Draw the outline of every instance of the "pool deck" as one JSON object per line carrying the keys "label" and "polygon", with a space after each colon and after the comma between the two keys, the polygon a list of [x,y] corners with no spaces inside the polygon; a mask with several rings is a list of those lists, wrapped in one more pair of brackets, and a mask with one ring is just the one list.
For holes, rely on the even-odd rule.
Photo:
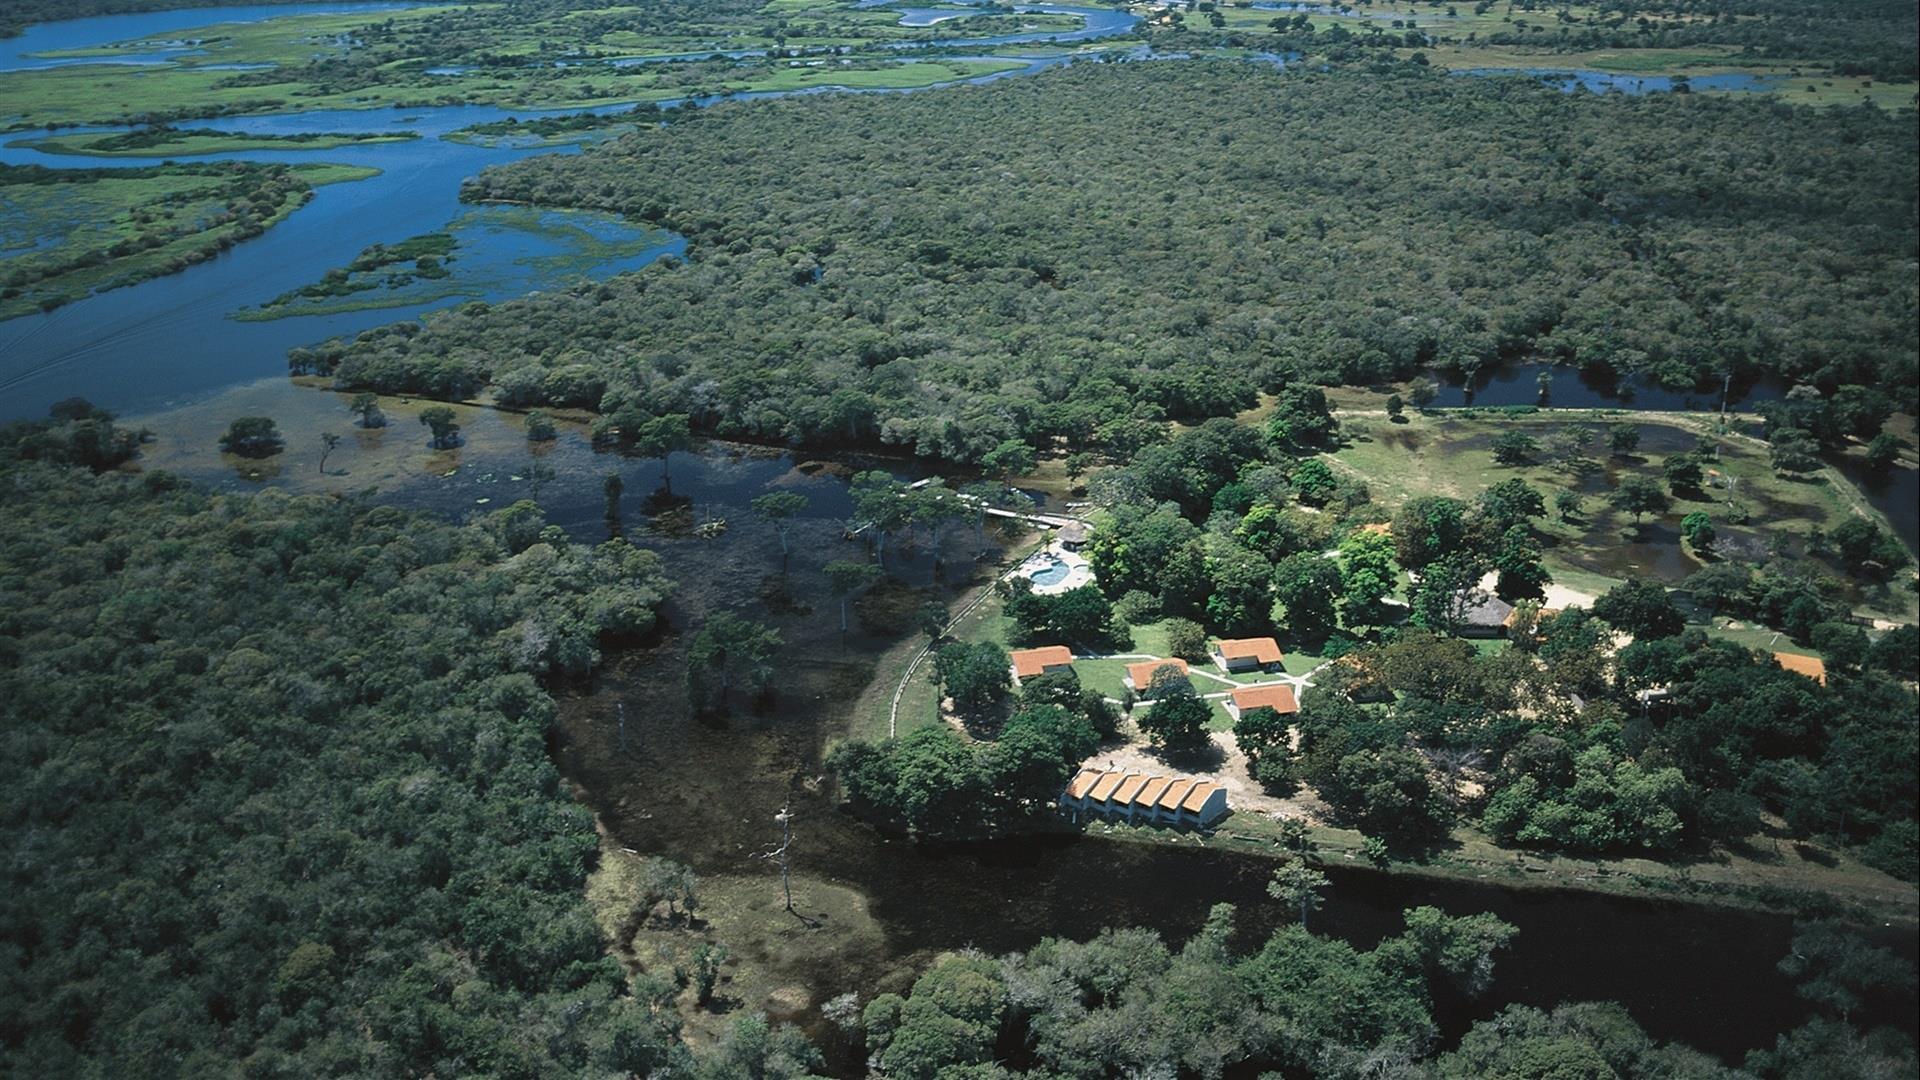
{"label": "pool deck", "polygon": [[1067,574],[1060,581],[1044,584],[1034,580],[1033,592],[1040,595],[1053,595],[1070,591],[1094,582],[1094,574],[1088,561],[1077,553],[1067,550],[1057,539],[1041,552],[1031,557],[1022,564],[1016,573],[1033,581],[1034,575],[1058,563],[1063,564],[1068,568]]}

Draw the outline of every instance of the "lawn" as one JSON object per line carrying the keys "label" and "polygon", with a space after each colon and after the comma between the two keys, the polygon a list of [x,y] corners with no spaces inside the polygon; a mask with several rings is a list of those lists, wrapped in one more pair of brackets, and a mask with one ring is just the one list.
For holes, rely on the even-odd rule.
{"label": "lawn", "polygon": [[[1445,495],[1469,501],[1500,480],[1519,477],[1543,493],[1550,511],[1538,524],[1545,548],[1545,562],[1558,585],[1595,595],[1630,576],[1653,576],[1674,585],[1705,564],[1679,542],[1679,522],[1691,511],[1706,511],[1721,533],[1721,548],[1744,559],[1765,559],[1770,544],[1783,543],[1798,552],[1817,529],[1828,532],[1860,511],[1891,527],[1831,468],[1797,479],[1774,472],[1766,444],[1747,434],[1713,435],[1711,417],[1693,414],[1549,409],[1531,413],[1410,412],[1406,423],[1389,423],[1381,414],[1342,414],[1352,442],[1328,456],[1338,470],[1366,479],[1376,501],[1392,509],[1413,495]],[[1709,436],[1717,455],[1706,466],[1713,474],[1705,490],[1675,499],[1669,511],[1638,522],[1606,505],[1606,493],[1629,475],[1662,480],[1666,458],[1690,450],[1702,436]],[[1517,429],[1542,440],[1562,426],[1593,432],[1585,457],[1566,465],[1551,464],[1543,452],[1530,464],[1512,468],[1495,462],[1489,443],[1499,433]],[[1911,591],[1861,588],[1854,602],[1862,611],[1909,622],[1920,614]],[[1640,448],[1630,457],[1609,456],[1604,431],[1615,423],[1634,423],[1641,435]],[[1583,509],[1569,520],[1553,511],[1555,495],[1565,489],[1582,497]],[[1844,578],[1844,567],[1825,566],[1830,573]]]}
{"label": "lawn", "polygon": [[48,153],[100,157],[183,157],[254,150],[326,150],[345,146],[400,142],[418,139],[417,133],[379,134],[330,133],[294,137],[211,131],[181,131],[174,135],[159,137],[130,144],[119,135],[94,133],[61,135],[48,138],[12,141],[7,146],[28,148]]}

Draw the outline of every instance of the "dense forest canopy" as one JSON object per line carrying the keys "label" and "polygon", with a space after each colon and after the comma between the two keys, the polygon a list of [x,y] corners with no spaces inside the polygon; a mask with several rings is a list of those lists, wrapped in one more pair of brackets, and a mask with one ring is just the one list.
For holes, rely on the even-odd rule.
{"label": "dense forest canopy", "polygon": [[[589,814],[563,793],[544,741],[554,705],[537,678],[594,664],[602,635],[644,632],[668,589],[655,556],[616,540],[596,549],[570,545],[527,504],[463,527],[346,499],[209,496],[152,473],[144,479],[17,460],[0,449],[0,498],[8,523],[0,544],[0,826],[9,854],[0,905],[0,1071],[10,1075],[520,1075],[651,1072],[683,1056],[664,1016],[633,994],[586,910],[581,885],[597,844]],[[83,417],[34,436],[35,453],[74,444]]]}
{"label": "dense forest canopy", "polygon": [[453,396],[494,382],[503,401],[691,414],[697,426],[726,435],[816,443],[880,441],[970,462],[1009,438],[1095,442],[1102,427],[1136,416],[1189,419],[1235,412],[1286,381],[1371,382],[1430,368],[1468,370],[1526,356],[1649,375],[1674,385],[1761,372],[1823,384],[1882,384],[1912,399],[1916,378],[1916,144],[1911,120],[1868,109],[1816,112],[1758,100],[1565,96],[1522,81],[1451,79],[1432,74],[1280,73],[1250,63],[1078,65],[1034,78],[884,101],[851,96],[722,107],[570,157],[542,157],[480,175],[466,197],[615,210],[687,233],[691,262],[491,307],[482,305],[294,354],[296,369],[333,371],[345,385]]}

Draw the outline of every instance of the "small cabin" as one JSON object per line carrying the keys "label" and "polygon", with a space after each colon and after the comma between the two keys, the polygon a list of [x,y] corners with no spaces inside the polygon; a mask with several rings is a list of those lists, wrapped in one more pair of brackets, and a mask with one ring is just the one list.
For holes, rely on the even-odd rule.
{"label": "small cabin", "polygon": [[1514,607],[1491,593],[1476,589],[1464,591],[1455,598],[1460,604],[1460,616],[1455,629],[1459,637],[1496,638],[1505,636]]}
{"label": "small cabin", "polygon": [[1148,697],[1154,676],[1163,669],[1173,669],[1181,677],[1187,677],[1190,669],[1186,661],[1178,658],[1144,661],[1128,665],[1123,680],[1124,684],[1142,698]]}
{"label": "small cabin", "polygon": [[1024,679],[1070,671],[1073,657],[1070,649],[1065,646],[1054,645],[1011,651],[1012,682],[1018,687]]}
{"label": "small cabin", "polygon": [[1289,685],[1276,683],[1238,689],[1231,692],[1224,706],[1229,715],[1237,721],[1246,713],[1262,707],[1271,708],[1283,716],[1298,714],[1299,706],[1293,687]]}
{"label": "small cabin", "polygon": [[1275,671],[1281,668],[1283,657],[1277,641],[1270,637],[1220,639],[1211,651],[1214,662],[1223,672],[1234,673],[1253,671]]}
{"label": "small cabin", "polygon": [[1090,538],[1090,531],[1085,524],[1078,522],[1071,522],[1061,527],[1058,537],[1059,544],[1067,551],[1078,552],[1084,547]]}

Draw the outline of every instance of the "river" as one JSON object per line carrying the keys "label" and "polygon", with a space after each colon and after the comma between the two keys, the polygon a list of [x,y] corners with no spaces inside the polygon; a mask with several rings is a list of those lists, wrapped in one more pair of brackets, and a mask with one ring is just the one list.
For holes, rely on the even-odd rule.
{"label": "river", "polygon": [[[377,178],[319,188],[313,200],[265,234],[184,271],[95,295],[52,311],[0,322],[0,420],[40,416],[52,401],[76,395],[123,413],[159,411],[204,399],[223,389],[283,373],[288,349],[403,320],[469,300],[499,300],[554,286],[563,280],[540,262],[549,239],[508,230],[475,230],[463,239],[462,263],[487,265],[495,271],[453,297],[351,312],[242,323],[228,316],[315,281],[375,243],[390,243],[443,228],[466,212],[458,198],[460,182],[484,168],[539,154],[578,152],[579,146],[533,148],[471,145],[442,137],[467,126],[533,113],[481,105],[363,110],[327,110],[195,120],[190,126],[245,133],[361,132],[417,134],[417,140],[324,150],[244,151],[193,157],[194,161],[330,162],[379,168]],[[26,54],[173,35],[214,22],[339,12],[347,5],[314,4],[202,10],[105,17],[35,26],[0,49],[0,70],[49,64]],[[1040,4],[1018,10],[1079,15],[1086,21],[1081,30],[1033,32],[934,42],[944,50],[1086,40],[1126,33],[1139,18],[1109,9]],[[72,168],[131,167],[154,164],[164,158],[99,158],[45,153],[28,147],[0,145],[1,164]],[[684,250],[684,238],[663,234],[642,254],[572,268],[602,278]],[[1070,57],[1018,57],[1019,68],[954,82],[981,82],[1038,72]],[[67,133],[125,130],[89,126],[0,135],[0,144]],[[791,95],[789,91],[688,99],[691,105]],[[580,215],[591,229],[619,225],[599,215]],[[177,52],[141,55],[146,62],[171,63]],[[419,5],[377,4],[373,11]],[[624,104],[594,111],[613,112],[632,107]],[[821,86],[798,93],[835,92]]]}

